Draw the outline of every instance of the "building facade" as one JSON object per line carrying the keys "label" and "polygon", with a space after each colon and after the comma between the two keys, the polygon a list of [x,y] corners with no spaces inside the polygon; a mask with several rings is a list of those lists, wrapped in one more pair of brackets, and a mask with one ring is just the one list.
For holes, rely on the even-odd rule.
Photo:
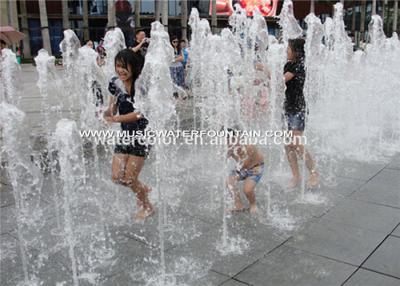
{"label": "building facade", "polygon": [[[235,0],[97,0],[0,0],[1,14],[1,25],[10,25],[25,33],[26,37],[21,44],[25,58],[34,57],[41,48],[45,48],[55,55],[60,55],[59,44],[63,37],[63,29],[73,29],[83,43],[88,40],[99,41],[103,38],[107,28],[118,26],[123,30],[128,47],[133,44],[135,29],[143,29],[149,33],[151,22],[159,20],[168,28],[169,34],[184,38],[190,37],[190,28],[187,24],[190,12],[193,7],[198,9],[201,17],[209,20],[212,28],[215,32],[228,26],[228,16],[215,13],[212,6],[219,7],[220,3]],[[398,0],[376,0],[342,1],[345,7],[345,21],[347,29],[358,39],[364,39],[367,24],[374,13],[380,14],[384,19],[386,35],[398,30]],[[303,20],[311,10],[324,21],[327,17],[333,15],[333,5],[339,1],[319,0],[293,0],[295,15],[302,27],[307,28]],[[270,34],[278,34],[278,27],[275,17],[266,17]],[[277,10],[278,16],[280,11],[283,1],[279,0]]]}

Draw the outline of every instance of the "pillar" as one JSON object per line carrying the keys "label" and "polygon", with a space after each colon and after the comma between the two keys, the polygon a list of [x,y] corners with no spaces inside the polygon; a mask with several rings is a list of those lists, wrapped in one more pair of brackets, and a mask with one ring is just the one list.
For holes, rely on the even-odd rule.
{"label": "pillar", "polygon": [[49,32],[48,21],[46,5],[46,1],[44,0],[38,0],[39,4],[40,15],[41,31],[43,44],[43,48],[47,50],[49,53],[50,54],[52,53],[51,48],[50,37]]}

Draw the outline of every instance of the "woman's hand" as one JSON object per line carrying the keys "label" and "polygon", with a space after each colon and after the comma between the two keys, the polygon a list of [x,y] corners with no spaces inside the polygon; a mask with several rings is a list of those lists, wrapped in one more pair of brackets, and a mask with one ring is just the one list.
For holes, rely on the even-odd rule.
{"label": "woman's hand", "polygon": [[103,118],[105,119],[107,117],[111,116],[111,112],[110,109],[108,109],[104,111],[103,114]]}
{"label": "woman's hand", "polygon": [[110,124],[117,122],[116,120],[116,116],[115,116],[109,115],[111,116],[104,116],[105,121]]}

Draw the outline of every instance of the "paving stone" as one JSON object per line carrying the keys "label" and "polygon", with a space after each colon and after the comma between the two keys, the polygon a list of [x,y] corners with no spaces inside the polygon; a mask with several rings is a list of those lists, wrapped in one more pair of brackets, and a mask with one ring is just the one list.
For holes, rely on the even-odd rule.
{"label": "paving stone", "polygon": [[[118,286],[135,285],[139,286],[141,285],[146,286],[149,281],[140,275],[137,271],[133,270],[126,270],[113,276],[107,278],[98,285],[105,286]],[[175,277],[172,279],[176,279],[175,282],[182,283],[182,285],[201,286],[216,286],[231,278],[217,273],[210,271],[203,276],[190,281],[181,281],[180,277]],[[170,281],[171,277],[166,281]],[[152,277],[153,279],[156,277]]]}
{"label": "paving stone", "polygon": [[167,251],[167,258],[170,260],[175,260],[181,257],[186,257],[194,260],[202,267],[206,269],[210,268],[216,272],[229,276],[234,275],[250,264],[254,262],[279,245],[281,242],[273,240],[265,236],[261,240],[260,236],[254,238],[253,233],[249,228],[248,234],[244,233],[239,230],[230,229],[228,233],[227,243],[224,248],[223,243],[222,233],[218,230],[213,229],[190,242],[182,247],[176,247]]}
{"label": "paving stone", "polygon": [[13,193],[12,192],[12,187],[9,185],[7,185],[0,183],[0,201],[1,205],[0,206],[3,207],[14,205],[15,202]]}
{"label": "paving stone", "polygon": [[231,279],[221,284],[221,286],[241,286],[248,285],[250,284],[244,283],[234,279]]}
{"label": "paving stone", "polygon": [[360,265],[383,239],[385,238],[386,234],[384,234],[330,221],[326,221],[323,223],[314,223],[305,229],[301,231],[288,241],[287,245],[300,249],[308,251],[312,253],[356,265]]}
{"label": "paving stone", "polygon": [[392,235],[400,237],[400,223],[393,232]]}
{"label": "paving stone", "polygon": [[346,197],[361,187],[365,182],[361,180],[357,179],[341,177],[336,177],[332,185],[325,184],[320,188],[326,191],[326,193],[333,195],[340,195]]}
{"label": "paving stone", "polygon": [[[1,272],[4,273],[9,273],[13,271],[13,269],[14,269],[21,265],[21,261],[20,259],[18,245],[18,241],[13,237],[8,234],[5,234],[0,236],[0,243],[1,253],[0,258]],[[1,280],[3,281],[4,276],[0,275]]]}
{"label": "paving stone", "polygon": [[340,285],[351,273],[355,271],[356,267],[345,264],[311,254],[304,251],[285,246],[282,246],[277,249],[246,269],[242,272],[235,276],[238,280],[249,283],[250,285],[271,286],[282,286],[301,285],[307,286],[334,285]]}
{"label": "paving stone", "polygon": [[[37,283],[43,283],[38,285],[72,285],[73,283],[72,277],[62,266],[50,263],[44,263],[34,276],[31,274],[29,274],[30,279],[34,280],[36,276]],[[10,273],[11,275],[7,277],[7,281],[1,286],[15,286],[24,281],[24,276],[22,270],[14,271]]]}
{"label": "paving stone", "polygon": [[0,208],[0,219],[1,217],[0,232],[1,234],[8,233],[13,230],[17,227],[15,214],[15,210],[14,206],[8,206]]}
{"label": "paving stone", "polygon": [[[55,285],[56,282],[69,281],[68,270],[59,260],[59,257],[50,256],[32,248],[26,247],[25,252],[27,274],[29,279],[33,279],[33,277],[37,277],[38,281],[44,283],[43,285]],[[20,282],[24,281],[25,278],[20,247],[16,238],[7,234],[1,236],[1,271],[2,275],[0,275],[1,285],[16,285]]]}
{"label": "paving stone", "polygon": [[360,269],[343,285],[346,286],[375,286],[379,285],[386,286],[397,286],[400,284],[400,280],[398,279],[387,276],[374,272],[362,269]]}
{"label": "paving stone", "polygon": [[389,236],[379,247],[368,259],[362,267],[368,269],[373,270],[396,277],[400,279],[400,238]]}
{"label": "paving stone", "polygon": [[365,164],[364,162],[350,161],[343,161],[338,163],[338,175],[344,177],[362,180],[366,181],[374,176],[385,167],[386,163],[371,163]]}
{"label": "paving stone", "polygon": [[365,185],[351,195],[351,198],[364,201],[373,202],[389,206],[400,208],[400,170],[385,169]]}
{"label": "paving stone", "polygon": [[387,234],[393,230],[396,225],[400,223],[400,209],[393,208],[384,206],[355,200],[347,199],[333,208],[325,215],[321,218],[320,222],[323,223],[328,220],[350,225],[369,230],[381,232]]}
{"label": "paving stone", "polygon": [[[181,212],[169,211],[167,214],[167,223],[164,227],[165,249],[168,249],[174,246],[184,244],[193,239],[199,236],[210,228],[210,226],[204,222],[194,217],[184,216]],[[129,224],[123,229],[121,229],[122,233],[127,237],[141,241],[147,244],[149,247],[158,248],[160,244],[158,216],[158,211],[155,215],[148,219],[143,224],[142,222]]]}
{"label": "paving stone", "polygon": [[396,169],[400,170],[400,153],[398,153],[398,154],[392,157],[391,161],[386,168]]}

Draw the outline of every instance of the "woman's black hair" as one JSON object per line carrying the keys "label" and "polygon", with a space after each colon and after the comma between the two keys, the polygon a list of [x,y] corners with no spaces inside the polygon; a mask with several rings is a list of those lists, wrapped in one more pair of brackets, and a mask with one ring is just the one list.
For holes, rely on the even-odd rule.
{"label": "woman's black hair", "polygon": [[304,57],[305,52],[304,50],[305,40],[300,38],[296,39],[289,39],[288,43],[293,52],[294,52],[296,60]]}
{"label": "woman's black hair", "polygon": [[134,93],[134,85],[142,70],[143,66],[143,62],[141,58],[131,50],[129,49],[125,49],[118,52],[118,53],[115,57],[115,67],[118,61],[122,66],[124,68],[128,70],[130,65],[130,70],[132,74],[132,80],[131,95],[135,94]]}

